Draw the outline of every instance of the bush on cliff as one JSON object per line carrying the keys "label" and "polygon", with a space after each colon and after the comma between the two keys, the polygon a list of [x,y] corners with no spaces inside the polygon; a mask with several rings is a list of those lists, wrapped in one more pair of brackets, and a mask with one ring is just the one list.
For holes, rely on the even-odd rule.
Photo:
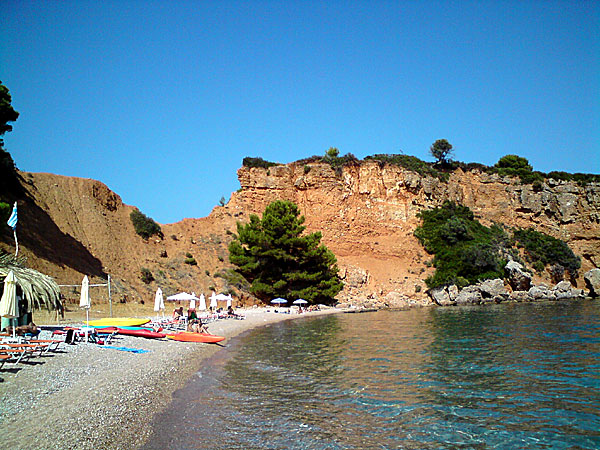
{"label": "bush on cliff", "polygon": [[267,168],[278,165],[278,163],[267,161],[262,158],[258,157],[245,157],[243,159],[242,166],[250,168]]}
{"label": "bush on cliff", "polygon": [[339,293],[343,286],[338,277],[337,261],[332,252],[319,242],[322,237],[320,232],[302,235],[305,229],[303,216],[299,216],[299,209],[294,203],[287,201],[275,201],[267,206],[261,219],[256,215],[251,215],[249,224],[237,223],[237,235],[229,246],[229,261],[238,267],[236,271],[250,283],[250,292],[262,300],[269,301],[278,296],[292,301],[301,297],[312,304],[321,303],[332,303],[334,297]]}
{"label": "bush on cliff", "polygon": [[433,164],[425,162],[414,156],[399,154],[376,154],[371,156],[367,156],[364,160],[370,160],[379,162],[380,166],[382,166],[386,164],[398,166],[410,171],[417,173],[422,176],[428,176],[437,178],[442,181],[447,182],[449,178],[449,174],[436,169]]}
{"label": "bush on cliff", "polygon": [[572,276],[581,268],[581,262],[579,257],[577,257],[565,242],[541,232],[531,229],[519,229],[514,231],[514,238],[523,248],[530,263],[534,264],[535,268],[540,269],[541,265],[545,266],[550,264],[555,265],[559,265],[568,270]]}
{"label": "bush on cliff", "polygon": [[503,230],[499,226],[486,227],[478,222],[469,208],[447,201],[441,207],[419,213],[422,223],[415,231],[415,235],[428,252],[434,255],[433,265],[436,269],[434,275],[425,280],[429,288],[452,284],[456,284],[461,287],[467,284],[473,284],[480,280],[502,277],[506,262],[502,257],[502,250],[506,247],[508,239]]}
{"label": "bush on cliff", "polygon": [[130,214],[130,218],[137,234],[146,239],[154,235],[158,235],[162,238],[163,236],[161,228],[155,221],[142,213],[138,209],[134,209]]}

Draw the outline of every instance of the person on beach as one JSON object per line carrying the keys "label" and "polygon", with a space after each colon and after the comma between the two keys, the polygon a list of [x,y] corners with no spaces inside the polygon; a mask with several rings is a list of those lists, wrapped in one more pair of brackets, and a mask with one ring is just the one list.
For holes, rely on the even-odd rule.
{"label": "person on beach", "polygon": [[173,313],[173,317],[174,319],[178,319],[182,317],[183,317],[183,307],[179,307],[181,308],[176,308]]}

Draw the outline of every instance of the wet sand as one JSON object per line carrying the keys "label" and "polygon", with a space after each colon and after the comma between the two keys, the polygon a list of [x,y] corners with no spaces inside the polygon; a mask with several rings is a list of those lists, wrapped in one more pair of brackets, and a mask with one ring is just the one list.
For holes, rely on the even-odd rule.
{"label": "wet sand", "polygon": [[[14,366],[5,364],[0,373],[3,380],[0,384],[0,447],[14,450],[53,449],[132,449],[142,446],[151,434],[151,422],[154,415],[168,406],[173,392],[183,386],[208,358],[224,347],[219,345],[177,342],[168,340],[152,340],[127,336],[119,336],[110,344],[114,346],[150,350],[146,353],[136,353],[108,348],[94,344],[61,345],[61,350]],[[259,308],[238,311],[246,316],[245,320],[225,319],[208,324],[209,332],[228,338],[220,344],[227,346],[230,339],[247,330],[260,326],[285,320],[341,312],[336,309],[327,309],[302,315],[274,313],[272,308]]]}

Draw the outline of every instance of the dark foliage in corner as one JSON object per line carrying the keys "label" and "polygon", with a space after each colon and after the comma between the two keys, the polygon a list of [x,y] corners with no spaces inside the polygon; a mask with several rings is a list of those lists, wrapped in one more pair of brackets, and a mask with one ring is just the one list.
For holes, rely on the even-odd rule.
{"label": "dark foliage in corner", "polygon": [[160,226],[152,219],[142,213],[138,209],[134,209],[130,214],[130,218],[137,234],[141,236],[142,238],[147,239],[153,235],[157,235],[162,238],[163,234]]}

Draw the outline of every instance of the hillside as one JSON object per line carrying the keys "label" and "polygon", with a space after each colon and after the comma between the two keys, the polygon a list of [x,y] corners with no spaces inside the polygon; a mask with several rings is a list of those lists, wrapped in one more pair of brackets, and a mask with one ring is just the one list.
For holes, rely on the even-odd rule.
{"label": "hillside", "polygon": [[[340,301],[384,303],[395,307],[413,303],[428,304],[423,280],[432,273],[431,258],[412,234],[418,225],[417,213],[424,208],[439,206],[448,199],[469,207],[483,224],[499,223],[507,226],[531,227],[566,241],[583,262],[577,285],[583,288],[582,273],[600,265],[600,183],[590,183],[583,187],[573,182],[548,180],[537,186],[520,184],[519,179],[477,171],[454,170],[447,183],[430,176],[422,176],[402,168],[373,161],[365,161],[346,166],[336,172],[329,164],[300,162],[266,168],[241,168],[237,171],[241,187],[224,207],[216,207],[208,217],[162,225],[164,238],[155,237],[146,241],[136,234],[129,216],[134,207],[123,204],[120,197],[99,181],[39,173],[20,173],[27,196],[19,205],[19,234],[21,249],[32,267],[54,276],[60,284],[79,284],[84,274],[92,275],[92,282],[99,282],[111,274],[114,302],[126,297],[130,301],[151,301],[158,285],[168,294],[181,290],[209,293],[211,287],[220,290],[232,288],[220,274],[229,267],[227,247],[236,228],[236,221],[247,221],[250,214],[261,214],[267,204],[276,199],[294,200],[305,216],[308,231],[322,231],[324,243],[335,253],[346,285]],[[14,244],[10,230],[4,227],[0,236],[0,247],[12,252]],[[140,270],[148,268],[156,279],[149,284],[142,283]],[[188,252],[199,263],[195,266],[183,263]],[[76,295],[67,289],[63,293],[76,301]],[[107,296],[99,290],[98,297]]]}

